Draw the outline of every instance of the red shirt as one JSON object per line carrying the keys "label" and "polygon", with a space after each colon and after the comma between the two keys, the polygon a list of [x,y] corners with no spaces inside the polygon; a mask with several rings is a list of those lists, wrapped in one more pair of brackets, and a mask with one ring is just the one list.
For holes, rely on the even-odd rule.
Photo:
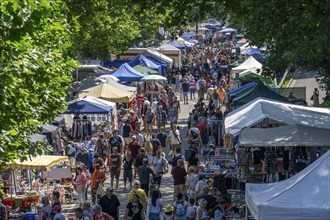
{"label": "red shirt", "polygon": [[141,100],[145,99],[144,98],[144,97],[142,94],[141,96],[139,95],[138,94],[136,98],[138,107],[139,109],[141,105]]}
{"label": "red shirt", "polygon": [[141,147],[138,141],[134,140],[136,141],[131,142],[128,146],[128,148],[131,152],[131,154],[132,158],[136,158],[137,154],[138,156],[139,150]]}
{"label": "red shirt", "polygon": [[173,166],[171,173],[174,181],[174,185],[180,185],[185,184],[186,180],[186,177],[187,173],[185,169],[186,168],[184,168],[180,166],[175,166],[174,168]]}

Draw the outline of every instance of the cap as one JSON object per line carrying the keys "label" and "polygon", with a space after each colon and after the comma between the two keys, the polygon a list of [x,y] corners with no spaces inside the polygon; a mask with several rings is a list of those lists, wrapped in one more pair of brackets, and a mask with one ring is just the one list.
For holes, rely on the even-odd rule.
{"label": "cap", "polygon": [[137,179],[134,183],[134,185],[140,185],[140,181],[138,180]]}
{"label": "cap", "polygon": [[136,136],[134,135],[133,134],[132,139],[136,140]]}
{"label": "cap", "polygon": [[172,212],[173,210],[173,206],[172,205],[168,205],[165,210],[165,212]]}
{"label": "cap", "polygon": [[61,211],[61,206],[59,205],[54,205],[56,206],[52,207],[52,210],[57,211]]}
{"label": "cap", "polygon": [[106,190],[107,191],[113,192],[115,190],[111,187],[107,187]]}

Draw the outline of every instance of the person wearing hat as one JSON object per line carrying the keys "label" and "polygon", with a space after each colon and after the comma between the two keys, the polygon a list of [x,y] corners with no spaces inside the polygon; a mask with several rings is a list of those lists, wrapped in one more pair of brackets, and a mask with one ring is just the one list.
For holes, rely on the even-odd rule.
{"label": "person wearing hat", "polygon": [[98,204],[102,207],[103,212],[104,212],[111,216],[116,220],[120,219],[119,218],[119,212],[120,202],[118,198],[113,192],[113,188],[111,187],[107,187],[106,189],[106,193],[101,197]]}
{"label": "person wearing hat", "polygon": [[61,206],[57,205],[56,205],[52,207],[52,211],[55,215],[54,214],[53,220],[65,220],[65,218],[63,214],[61,212]]}
{"label": "person wearing hat", "polygon": [[168,205],[165,209],[164,218],[164,220],[173,220],[173,207],[172,205]]}
{"label": "person wearing hat", "polygon": [[134,183],[133,187],[134,187],[130,192],[128,196],[128,201],[131,202],[133,201],[133,196],[136,195],[137,195],[138,199],[139,199],[143,206],[145,212],[147,209],[147,196],[145,192],[141,187],[140,181],[136,180]]}

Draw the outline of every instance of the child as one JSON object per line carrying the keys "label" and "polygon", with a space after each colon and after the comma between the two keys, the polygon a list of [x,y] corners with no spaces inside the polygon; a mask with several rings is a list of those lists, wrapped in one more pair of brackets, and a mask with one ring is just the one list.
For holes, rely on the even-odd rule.
{"label": "child", "polygon": [[173,220],[173,207],[172,205],[168,205],[165,210],[165,214],[163,220]]}
{"label": "child", "polygon": [[190,198],[189,201],[189,207],[187,208],[187,212],[186,214],[187,220],[195,220],[197,215],[197,206],[195,204],[195,200],[194,198]]}

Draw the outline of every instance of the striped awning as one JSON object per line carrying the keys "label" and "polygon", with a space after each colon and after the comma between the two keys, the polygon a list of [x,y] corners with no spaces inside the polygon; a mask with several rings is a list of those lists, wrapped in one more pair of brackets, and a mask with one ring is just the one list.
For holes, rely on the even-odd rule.
{"label": "striped awning", "polygon": [[7,169],[13,169],[30,170],[45,171],[49,169],[52,166],[60,162],[67,161],[68,161],[68,157],[66,156],[62,156],[44,155],[40,155],[42,156],[32,157],[32,158],[22,162],[18,159],[16,160],[12,163],[7,164]]}

